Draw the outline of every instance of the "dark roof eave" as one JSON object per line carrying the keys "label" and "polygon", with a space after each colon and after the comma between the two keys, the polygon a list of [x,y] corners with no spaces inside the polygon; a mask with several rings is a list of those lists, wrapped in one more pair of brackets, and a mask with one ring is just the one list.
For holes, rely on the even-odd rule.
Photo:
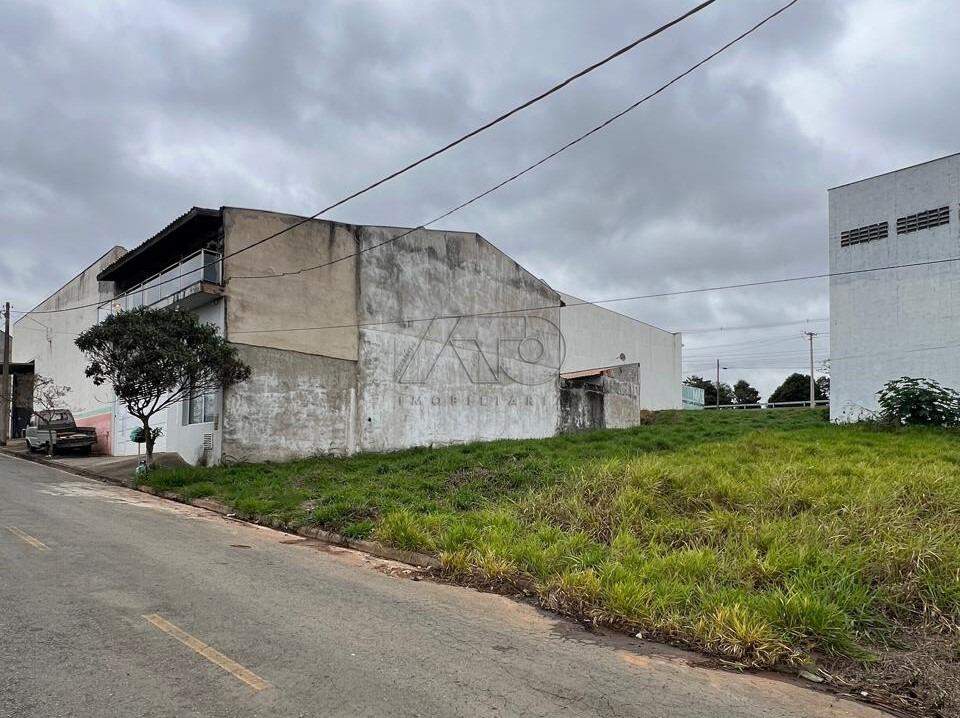
{"label": "dark roof eave", "polygon": [[124,268],[138,259],[147,251],[176,231],[200,217],[210,218],[220,217],[221,213],[219,209],[204,208],[195,206],[171,222],[157,233],[130,251],[102,270],[97,276],[97,281],[114,281]]}

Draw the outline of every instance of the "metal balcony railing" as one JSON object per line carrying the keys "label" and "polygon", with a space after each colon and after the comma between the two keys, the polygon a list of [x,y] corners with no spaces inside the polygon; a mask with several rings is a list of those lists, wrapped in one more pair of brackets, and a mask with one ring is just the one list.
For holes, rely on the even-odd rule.
{"label": "metal balcony railing", "polygon": [[166,306],[176,300],[184,290],[201,282],[220,284],[222,280],[222,254],[208,250],[199,250],[101,305],[98,311],[100,320],[117,311],[126,311],[143,306],[156,307]]}

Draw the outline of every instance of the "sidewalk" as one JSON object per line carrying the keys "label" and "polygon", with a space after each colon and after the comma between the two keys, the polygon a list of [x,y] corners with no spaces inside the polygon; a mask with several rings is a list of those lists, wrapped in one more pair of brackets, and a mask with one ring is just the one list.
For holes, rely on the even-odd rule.
{"label": "sidewalk", "polygon": [[[0,452],[62,468],[69,471],[97,479],[105,479],[115,483],[130,485],[141,456],[118,456],[57,454],[50,458],[43,454],[33,454],[28,451],[25,440],[21,439],[9,440],[6,447],[0,447]],[[154,453],[154,462],[156,467],[169,467],[188,466],[178,454],[172,452]]]}

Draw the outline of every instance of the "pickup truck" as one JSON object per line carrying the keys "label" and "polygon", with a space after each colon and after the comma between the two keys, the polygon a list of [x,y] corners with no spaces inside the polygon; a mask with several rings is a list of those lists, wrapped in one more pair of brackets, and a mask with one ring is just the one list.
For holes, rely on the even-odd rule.
{"label": "pickup truck", "polygon": [[96,429],[92,427],[78,427],[70,410],[66,409],[36,411],[25,431],[25,437],[28,449],[33,453],[49,449],[52,442],[52,453],[63,450],[76,450],[82,453],[89,453],[97,440]]}

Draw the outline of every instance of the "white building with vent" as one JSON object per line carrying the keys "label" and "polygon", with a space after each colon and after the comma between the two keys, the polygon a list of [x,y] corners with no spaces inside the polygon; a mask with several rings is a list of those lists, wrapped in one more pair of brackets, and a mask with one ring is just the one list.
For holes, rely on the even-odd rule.
{"label": "white building with vent", "polygon": [[876,394],[887,381],[903,376],[931,379],[960,390],[960,260],[960,190],[960,153],[829,189],[829,264],[832,275],[830,282],[830,331],[831,419],[847,421],[872,414],[876,409]]}

